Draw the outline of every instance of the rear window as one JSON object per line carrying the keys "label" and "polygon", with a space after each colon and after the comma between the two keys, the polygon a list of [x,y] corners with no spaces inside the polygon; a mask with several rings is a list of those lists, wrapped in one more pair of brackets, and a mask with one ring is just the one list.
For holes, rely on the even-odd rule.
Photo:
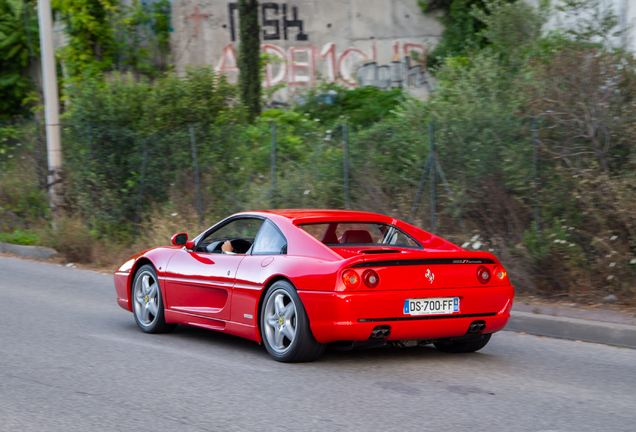
{"label": "rear window", "polygon": [[328,223],[301,224],[298,226],[318,240],[330,246],[348,245],[371,246],[383,246],[412,247],[421,248],[421,245],[411,237],[396,227],[392,225],[380,223],[360,222],[332,222]]}

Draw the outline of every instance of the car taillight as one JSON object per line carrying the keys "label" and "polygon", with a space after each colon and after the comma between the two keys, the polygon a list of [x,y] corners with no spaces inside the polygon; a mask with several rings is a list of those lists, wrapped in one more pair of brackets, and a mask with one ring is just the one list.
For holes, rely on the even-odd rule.
{"label": "car taillight", "polygon": [[350,270],[348,270],[343,273],[343,282],[346,288],[351,288],[349,289],[356,288],[360,283],[360,278],[356,271]]}
{"label": "car taillight", "polygon": [[489,282],[491,278],[491,273],[486,267],[482,266],[480,266],[477,270],[477,277],[479,281],[483,284],[485,284]]}
{"label": "car taillight", "polygon": [[378,286],[380,279],[379,280],[379,275],[374,270],[368,269],[363,274],[363,280],[366,286],[370,288],[374,288]]}
{"label": "car taillight", "polygon": [[500,266],[496,266],[493,271],[493,274],[499,281],[503,281],[506,276],[506,271]]}

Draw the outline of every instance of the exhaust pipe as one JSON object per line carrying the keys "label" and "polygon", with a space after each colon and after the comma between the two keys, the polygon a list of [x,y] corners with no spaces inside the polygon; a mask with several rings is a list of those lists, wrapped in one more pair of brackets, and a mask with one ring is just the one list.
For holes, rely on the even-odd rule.
{"label": "exhaust pipe", "polygon": [[373,339],[383,339],[388,338],[391,332],[391,327],[387,325],[381,325],[377,326],[372,330],[370,338]]}
{"label": "exhaust pipe", "polygon": [[485,330],[486,326],[485,322],[482,320],[478,320],[480,321],[475,321],[470,324],[468,329],[467,334],[477,334],[482,332]]}

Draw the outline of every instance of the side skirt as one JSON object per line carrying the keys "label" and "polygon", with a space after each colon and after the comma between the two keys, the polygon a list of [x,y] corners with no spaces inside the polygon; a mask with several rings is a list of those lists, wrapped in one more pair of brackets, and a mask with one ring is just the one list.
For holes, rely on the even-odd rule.
{"label": "side skirt", "polygon": [[166,322],[188,325],[192,326],[226,333],[252,340],[260,343],[260,335],[257,327],[245,324],[209,318],[177,311],[166,309],[165,314]]}

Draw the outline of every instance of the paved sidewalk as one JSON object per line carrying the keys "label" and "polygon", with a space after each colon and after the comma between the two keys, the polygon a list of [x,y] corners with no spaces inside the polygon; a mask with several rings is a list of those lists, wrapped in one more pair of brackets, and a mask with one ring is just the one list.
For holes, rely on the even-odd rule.
{"label": "paved sidewalk", "polygon": [[6,243],[0,243],[0,253],[9,253],[18,255],[23,257],[30,258],[34,258],[47,259],[57,255],[57,251],[53,249],[47,247],[39,246],[34,246],[18,245]]}
{"label": "paved sidewalk", "polygon": [[605,322],[610,323],[623,324],[636,326],[636,315],[629,313],[624,313],[601,309],[585,307],[574,308],[570,307],[550,306],[526,304],[520,302],[513,304],[513,311],[532,313],[540,315],[555,316]]}
{"label": "paved sidewalk", "polygon": [[510,320],[505,330],[526,333],[535,335],[597,343],[631,348],[636,349],[636,319],[633,315],[605,310],[564,308],[556,306],[543,306],[519,304],[514,304]]}

